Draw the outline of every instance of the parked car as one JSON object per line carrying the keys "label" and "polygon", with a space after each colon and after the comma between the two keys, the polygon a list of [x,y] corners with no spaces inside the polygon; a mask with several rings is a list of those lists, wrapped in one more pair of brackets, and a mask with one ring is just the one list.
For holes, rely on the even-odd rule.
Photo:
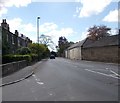
{"label": "parked car", "polygon": [[55,56],[54,55],[50,55],[50,59],[55,59]]}

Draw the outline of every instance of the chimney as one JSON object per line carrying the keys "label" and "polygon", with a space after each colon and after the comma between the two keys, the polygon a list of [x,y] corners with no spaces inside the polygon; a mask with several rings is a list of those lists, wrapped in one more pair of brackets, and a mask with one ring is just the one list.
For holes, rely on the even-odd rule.
{"label": "chimney", "polygon": [[23,37],[23,34],[21,34],[21,37]]}
{"label": "chimney", "polygon": [[1,25],[3,28],[9,31],[9,24],[7,24],[6,19],[3,19]]}
{"label": "chimney", "polygon": [[15,30],[15,35],[19,36],[18,35],[18,31],[16,30]]}
{"label": "chimney", "polygon": [[6,19],[4,19],[4,23],[6,23]]}

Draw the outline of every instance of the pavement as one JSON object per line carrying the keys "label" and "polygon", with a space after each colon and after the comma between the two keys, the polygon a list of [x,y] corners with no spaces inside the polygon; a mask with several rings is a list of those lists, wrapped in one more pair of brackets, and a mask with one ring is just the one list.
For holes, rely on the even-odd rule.
{"label": "pavement", "polygon": [[34,73],[34,69],[36,69],[39,64],[40,63],[41,63],[41,61],[34,64],[35,65],[29,66],[28,66],[12,74],[2,78],[0,78],[0,80],[1,82],[2,80],[2,84],[0,81],[0,85],[0,87],[8,85],[19,82],[33,75]]}

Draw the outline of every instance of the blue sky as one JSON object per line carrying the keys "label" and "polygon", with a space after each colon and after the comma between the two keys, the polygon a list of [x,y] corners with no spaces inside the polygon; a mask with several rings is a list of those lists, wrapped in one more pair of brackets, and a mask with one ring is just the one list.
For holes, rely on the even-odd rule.
{"label": "blue sky", "polygon": [[40,35],[42,34],[50,36],[55,44],[57,45],[58,40],[60,36],[65,36],[68,40],[69,41],[77,42],[82,40],[86,38],[88,28],[94,25],[105,25],[112,28],[112,32],[110,33],[114,34],[115,31],[118,26],[118,13],[119,9],[118,4],[118,0],[80,0],[72,1],[74,0],[62,2],[58,1],[58,2],[51,1],[47,2],[47,0],[43,2],[42,0],[1,0],[0,3],[0,17],[1,23],[3,18],[7,19],[7,22],[10,26],[10,31],[13,32],[16,30],[18,30],[20,34],[24,34],[24,35],[29,37],[33,42],[37,42],[37,27],[36,25],[37,17],[40,16],[40,23],[39,21],[40,27]]}

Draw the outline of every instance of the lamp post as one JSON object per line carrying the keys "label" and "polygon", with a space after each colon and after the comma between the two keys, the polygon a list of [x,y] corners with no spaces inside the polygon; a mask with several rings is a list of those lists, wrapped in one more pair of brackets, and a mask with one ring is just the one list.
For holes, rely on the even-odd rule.
{"label": "lamp post", "polygon": [[37,17],[37,37],[38,49],[38,62],[39,60],[39,21],[40,17]]}
{"label": "lamp post", "polygon": [[39,21],[40,17],[37,17],[37,41],[39,45]]}

